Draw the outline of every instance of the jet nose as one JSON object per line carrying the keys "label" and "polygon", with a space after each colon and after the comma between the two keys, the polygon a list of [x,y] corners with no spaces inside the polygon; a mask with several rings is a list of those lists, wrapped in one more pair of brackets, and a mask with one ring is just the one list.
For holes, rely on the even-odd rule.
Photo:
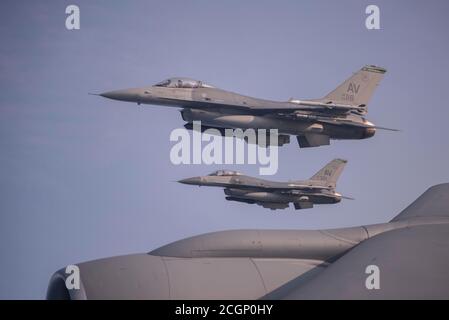
{"label": "jet nose", "polygon": [[101,93],[100,96],[111,99],[123,101],[130,101],[132,102],[137,101],[138,96],[136,91],[131,89],[127,89],[123,90],[117,90]]}
{"label": "jet nose", "polygon": [[201,183],[201,178],[199,177],[191,177],[193,178],[188,178],[180,180],[178,182],[183,184],[192,185],[200,185]]}

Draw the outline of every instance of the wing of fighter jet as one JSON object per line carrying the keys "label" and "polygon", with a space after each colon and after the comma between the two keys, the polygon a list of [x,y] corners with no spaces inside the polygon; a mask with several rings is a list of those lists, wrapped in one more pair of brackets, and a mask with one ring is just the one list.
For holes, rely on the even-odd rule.
{"label": "wing of fighter jet", "polygon": [[387,223],[339,229],[323,230],[242,230],[215,232],[196,236],[174,242],[145,254],[138,254],[97,260],[78,264],[80,272],[80,287],[67,289],[65,282],[69,275],[64,267],[51,277],[47,293],[48,299],[431,299],[449,299],[449,205],[449,183],[433,186],[391,221]]}

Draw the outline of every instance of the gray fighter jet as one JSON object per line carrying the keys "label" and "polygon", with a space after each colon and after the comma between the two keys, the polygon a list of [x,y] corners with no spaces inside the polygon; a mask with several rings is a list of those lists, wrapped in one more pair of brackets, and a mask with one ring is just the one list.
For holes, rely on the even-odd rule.
{"label": "gray fighter jet", "polygon": [[312,208],[314,204],[331,204],[340,202],[342,198],[351,199],[335,192],[336,184],[337,180],[342,172],[347,161],[340,159],[334,159],[314,175],[308,180],[303,180],[284,182],[278,182],[265,180],[244,175],[235,171],[223,170],[219,170],[207,176],[196,177],[184,179],[178,182],[191,185],[223,187],[226,196],[226,200],[254,204],[254,203],[273,210],[278,209],[284,209],[288,207],[290,202],[292,202],[296,210],[301,209]]}
{"label": "gray fighter jet", "polygon": [[182,108],[181,113],[187,129],[193,129],[193,121],[201,121],[203,131],[214,127],[223,136],[225,129],[278,129],[278,138],[276,142],[270,141],[268,133],[266,140],[268,144],[276,144],[280,146],[290,142],[290,135],[296,135],[300,147],[314,147],[330,144],[330,139],[365,139],[373,136],[377,129],[395,130],[375,126],[364,118],[367,112],[367,105],[375,89],[383,77],[386,70],[380,67],[369,65],[364,67],[323,98],[319,99],[305,100],[291,99],[283,102],[265,100],[242,95],[216,88],[201,81],[185,78],[171,78],[152,86],[106,92],[99,95],[107,98],[141,104],[159,105]]}
{"label": "gray fighter jet", "polygon": [[51,278],[47,293],[47,299],[433,299],[449,299],[449,184],[441,184],[431,188],[388,223],[327,230],[237,230],[208,233],[177,241],[147,253],[129,255],[103,259],[78,264],[79,288],[65,286],[75,276],[64,268],[56,272]]}

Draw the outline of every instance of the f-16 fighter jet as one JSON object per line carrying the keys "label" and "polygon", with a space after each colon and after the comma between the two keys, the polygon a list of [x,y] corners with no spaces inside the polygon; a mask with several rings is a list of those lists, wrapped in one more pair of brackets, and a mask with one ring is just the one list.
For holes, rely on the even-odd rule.
{"label": "f-16 fighter jet", "polygon": [[265,208],[276,209],[286,209],[291,201],[294,205],[295,209],[301,209],[312,208],[314,204],[331,204],[340,202],[342,198],[351,199],[343,196],[335,192],[336,182],[342,172],[347,161],[340,159],[334,159],[308,180],[299,181],[281,182],[270,181],[244,175],[235,171],[219,170],[207,176],[189,178],[179,181],[180,183],[193,185],[223,187],[227,200],[261,205]]}
{"label": "f-16 fighter jet", "polygon": [[369,65],[364,67],[323,98],[307,100],[291,99],[287,101],[273,101],[250,97],[220,89],[200,81],[186,78],[173,78],[165,80],[153,86],[105,92],[99,95],[107,98],[141,104],[161,105],[181,108],[181,113],[187,129],[193,129],[193,121],[201,121],[203,131],[215,127],[223,136],[225,129],[278,129],[278,138],[276,142],[270,142],[268,134],[265,140],[270,144],[282,145],[290,142],[290,135],[296,136],[300,147],[314,147],[330,144],[330,139],[365,139],[373,136],[377,129],[395,130],[378,127],[364,118],[367,112],[367,105],[375,89],[383,77],[386,70],[380,67]]}

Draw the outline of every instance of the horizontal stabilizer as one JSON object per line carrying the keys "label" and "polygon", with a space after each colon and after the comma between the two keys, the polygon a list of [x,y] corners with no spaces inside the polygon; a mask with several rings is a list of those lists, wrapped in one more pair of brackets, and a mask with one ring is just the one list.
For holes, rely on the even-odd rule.
{"label": "horizontal stabilizer", "polygon": [[398,132],[402,130],[399,129],[389,128],[377,126],[374,126],[375,129],[383,130],[392,131]]}
{"label": "horizontal stabilizer", "polygon": [[344,120],[326,119],[320,118],[319,121],[323,123],[328,123],[334,125],[338,125],[349,126],[365,128],[372,128],[381,130],[394,131],[398,132],[402,130],[398,129],[390,128],[385,127],[372,125],[373,124],[361,123],[352,121]]}
{"label": "horizontal stabilizer", "polygon": [[307,134],[297,136],[298,143],[301,148],[314,147],[325,145],[329,145],[330,144],[330,140],[329,136],[320,134],[305,133]]}

